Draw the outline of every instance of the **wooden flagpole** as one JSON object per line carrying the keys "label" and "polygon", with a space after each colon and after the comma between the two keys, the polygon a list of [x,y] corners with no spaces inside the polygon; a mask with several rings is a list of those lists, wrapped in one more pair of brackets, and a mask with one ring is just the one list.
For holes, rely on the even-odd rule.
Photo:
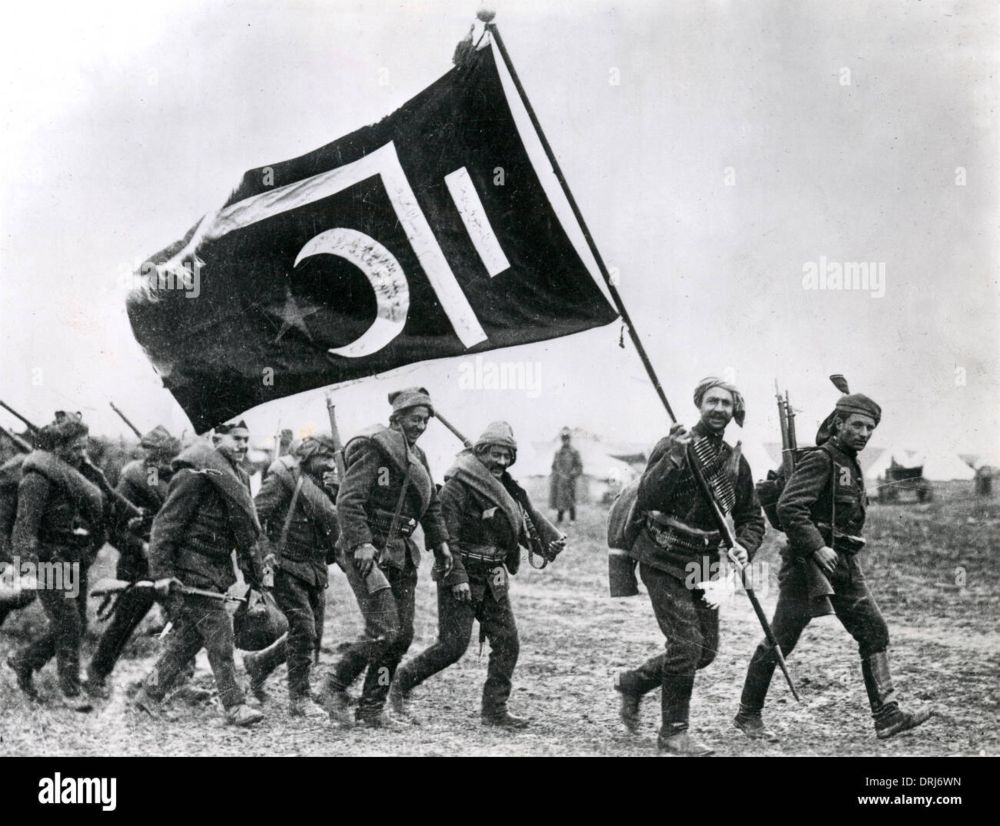
{"label": "wooden flagpole", "polygon": [[589,249],[607,286],[615,307],[627,329],[631,339],[646,371],[672,423],[677,421],[668,399],[642,343],[632,323],[631,318],[612,279],[548,141],[511,60],[499,31],[492,19],[486,20],[481,16],[485,23],[486,30],[490,32],[497,46],[552,168],[586,240]]}

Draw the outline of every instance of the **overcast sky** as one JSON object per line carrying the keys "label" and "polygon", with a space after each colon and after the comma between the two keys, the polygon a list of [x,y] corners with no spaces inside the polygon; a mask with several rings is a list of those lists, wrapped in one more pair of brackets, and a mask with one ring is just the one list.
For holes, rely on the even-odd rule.
{"label": "overcast sky", "polygon": [[[773,379],[792,389],[804,442],[838,396],[825,376],[837,371],[884,405],[884,419],[874,442],[925,450],[1000,454],[1000,280],[998,274],[997,4],[990,2],[595,2],[507,2],[498,2],[497,23],[602,253],[621,274],[620,289],[678,415],[692,424],[691,388],[706,373],[732,375],[748,396],[747,441],[774,441]],[[190,425],[130,335],[120,277],[222,202],[246,169],[299,155],[389,113],[448,70],[453,49],[473,19],[476,2],[107,2],[18,4],[0,33],[0,397],[41,421],[58,408],[82,409],[96,431],[117,435],[123,428],[107,405],[111,398],[144,429],[162,422],[177,432]],[[484,354],[486,362],[520,362],[541,370],[541,386],[503,392],[462,386],[462,359],[432,362],[336,392],[344,435],[385,416],[386,391],[423,383],[458,424],[477,432],[491,419],[507,418],[523,442],[550,438],[563,423],[585,427],[613,439],[650,442],[665,431],[666,418],[631,346],[618,349],[618,324],[553,342]],[[325,425],[321,390],[262,406],[248,416],[256,435]],[[869,291],[805,290],[803,275],[823,263],[873,262],[884,270],[884,285]],[[434,431],[426,438],[433,452],[450,449],[449,436]]]}

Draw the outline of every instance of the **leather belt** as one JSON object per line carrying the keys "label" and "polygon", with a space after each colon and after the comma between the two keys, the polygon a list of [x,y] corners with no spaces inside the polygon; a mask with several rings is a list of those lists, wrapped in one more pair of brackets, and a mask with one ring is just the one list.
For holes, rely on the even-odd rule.
{"label": "leather belt", "polygon": [[507,552],[495,546],[489,545],[476,545],[459,548],[463,560],[467,559],[496,566],[502,563],[507,556]]}
{"label": "leather belt", "polygon": [[[373,532],[386,536],[391,528],[394,512],[378,509],[368,514],[367,521]],[[401,514],[397,524],[397,536],[410,537],[417,527],[417,518],[405,514]]]}
{"label": "leather belt", "polygon": [[655,512],[651,512],[646,518],[646,527],[653,541],[659,546],[666,549],[679,549],[695,551],[700,551],[716,547],[722,539],[718,531],[706,531],[687,525],[678,519]]}

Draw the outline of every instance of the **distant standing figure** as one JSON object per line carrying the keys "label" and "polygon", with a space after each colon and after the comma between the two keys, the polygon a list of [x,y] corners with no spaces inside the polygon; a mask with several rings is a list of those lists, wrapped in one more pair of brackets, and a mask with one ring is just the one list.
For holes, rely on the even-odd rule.
{"label": "distant standing figure", "polygon": [[571,444],[571,431],[567,427],[562,429],[560,435],[562,442],[560,449],[556,452],[553,458],[550,497],[550,507],[557,511],[557,524],[562,522],[564,513],[568,510],[570,522],[576,522],[576,480],[584,472],[580,454]]}

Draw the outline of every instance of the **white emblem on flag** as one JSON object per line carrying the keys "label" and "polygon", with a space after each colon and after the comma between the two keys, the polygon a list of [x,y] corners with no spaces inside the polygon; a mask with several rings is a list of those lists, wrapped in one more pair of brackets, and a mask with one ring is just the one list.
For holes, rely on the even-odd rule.
{"label": "white emblem on flag", "polygon": [[362,336],[347,345],[329,350],[330,354],[356,358],[369,355],[383,348],[404,329],[409,307],[409,286],[401,265],[388,249],[366,234],[347,228],[335,228],[319,234],[304,245],[295,260],[295,267],[305,258],[319,254],[331,254],[344,258],[359,268],[368,279],[375,293],[377,306],[376,319]]}
{"label": "white emblem on flag", "polygon": [[466,167],[462,167],[445,176],[445,183],[462,219],[464,225],[477,252],[487,269],[490,276],[494,277],[510,268],[510,263],[501,247]]}

